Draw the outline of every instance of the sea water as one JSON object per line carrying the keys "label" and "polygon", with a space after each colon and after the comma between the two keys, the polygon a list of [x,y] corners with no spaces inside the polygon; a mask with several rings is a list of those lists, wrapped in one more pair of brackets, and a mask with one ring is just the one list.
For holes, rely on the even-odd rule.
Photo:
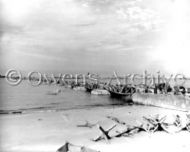
{"label": "sea water", "polygon": [[[82,108],[91,108],[99,106],[110,106],[127,104],[121,100],[113,99],[108,96],[110,95],[103,95],[99,96],[97,95],[93,95],[87,92],[83,91],[76,91],[72,89],[68,88],[63,87],[65,86],[51,85],[47,85],[43,84],[35,87],[30,84],[27,80],[23,81],[22,82],[22,83],[16,86],[12,86],[4,79],[0,79],[0,113],[6,113],[10,111],[28,111],[32,112],[36,111],[59,110],[77,109]],[[57,92],[55,91],[59,89],[61,90],[59,93],[52,95],[51,92]]]}

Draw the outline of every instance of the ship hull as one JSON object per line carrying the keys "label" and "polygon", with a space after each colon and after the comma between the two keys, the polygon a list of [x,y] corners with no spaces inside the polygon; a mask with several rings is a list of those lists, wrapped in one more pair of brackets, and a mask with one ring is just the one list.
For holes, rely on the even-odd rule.
{"label": "ship hull", "polygon": [[183,95],[164,94],[159,94],[143,93],[136,93],[132,95],[132,99],[134,103],[145,105],[155,106],[165,108],[178,110],[183,111],[190,111],[190,98]]}

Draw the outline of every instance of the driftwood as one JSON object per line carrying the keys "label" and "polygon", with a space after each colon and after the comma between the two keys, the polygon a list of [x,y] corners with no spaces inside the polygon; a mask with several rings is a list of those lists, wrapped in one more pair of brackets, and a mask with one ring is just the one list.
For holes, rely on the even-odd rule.
{"label": "driftwood", "polygon": [[109,134],[110,131],[116,127],[116,125],[113,126],[107,130],[106,130],[101,126],[98,125],[98,127],[102,134],[96,138],[91,140],[96,142],[104,139],[107,141],[111,139],[112,138]]}
{"label": "driftwood", "polygon": [[77,125],[77,127],[84,127],[91,128],[97,125],[97,123],[94,124],[87,121],[86,120],[85,124]]}

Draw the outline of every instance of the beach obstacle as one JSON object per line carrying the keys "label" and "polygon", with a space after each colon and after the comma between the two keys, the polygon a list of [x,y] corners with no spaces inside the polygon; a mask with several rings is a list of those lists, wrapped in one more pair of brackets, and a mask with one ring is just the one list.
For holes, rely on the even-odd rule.
{"label": "beach obstacle", "polygon": [[91,140],[96,142],[104,139],[108,142],[108,140],[110,140],[112,138],[109,134],[110,131],[116,127],[116,125],[113,125],[112,127],[107,130],[105,130],[102,126],[98,125],[98,127],[102,134],[96,138]]}
{"label": "beach obstacle", "polygon": [[148,124],[149,123],[154,127],[150,128],[149,129],[148,131],[152,132],[161,131],[166,131],[164,125],[165,125],[164,122],[166,118],[166,116],[162,117],[161,117],[158,115],[154,116],[156,117],[149,117],[151,118],[143,117],[147,122],[148,120]]}
{"label": "beach obstacle", "polygon": [[[167,116],[162,116],[158,115],[146,117],[144,115],[143,120],[144,120],[140,125],[136,126],[132,126],[128,125],[124,122],[120,120],[116,117],[111,116],[107,116],[107,118],[112,120],[117,123],[117,124],[111,127],[110,129],[106,130],[101,126],[98,127],[102,133],[101,135],[96,138],[91,140],[96,142],[101,140],[105,140],[107,141],[112,139],[113,138],[124,137],[128,137],[136,134],[141,132],[154,133],[159,131],[163,131],[167,133],[178,133],[182,131],[186,131],[190,132],[190,114],[189,114],[187,115],[186,116],[186,122],[184,123],[182,123],[182,119],[179,115],[175,115],[174,117],[174,121],[171,123],[167,122],[166,120]],[[124,125],[126,128],[122,131],[118,131],[116,128],[115,132],[116,134],[112,136],[109,135],[109,132],[114,128],[118,126],[119,125]]]}
{"label": "beach obstacle", "polygon": [[[186,122],[185,126],[183,126],[181,127],[181,131],[186,131],[190,132],[190,114],[187,114],[186,117]],[[180,123],[181,123],[181,122],[180,121]]]}
{"label": "beach obstacle", "polygon": [[117,135],[116,133],[115,137],[128,137],[143,131],[147,131],[141,126],[126,126],[126,129],[123,131],[122,132],[116,131]]}

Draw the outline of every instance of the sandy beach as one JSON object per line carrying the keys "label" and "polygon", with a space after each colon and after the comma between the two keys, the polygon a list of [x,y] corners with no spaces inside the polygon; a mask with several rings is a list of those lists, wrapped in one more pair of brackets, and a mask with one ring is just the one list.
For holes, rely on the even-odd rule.
{"label": "sandy beach", "polygon": [[190,152],[190,31],[190,0],[58,0],[0,0],[0,152]]}
{"label": "sandy beach", "polygon": [[[0,142],[1,144],[0,151],[5,152],[54,152],[63,145],[67,141],[76,145],[85,146],[103,152],[114,152],[118,151],[123,152],[129,151],[133,152],[146,151],[146,152],[157,151],[187,152],[190,151],[190,146],[189,142],[190,138],[190,133],[186,131],[183,131],[179,133],[170,134],[163,132],[148,133],[144,132],[128,137],[113,138],[108,143],[104,140],[96,142],[90,140],[101,134],[100,130],[95,126],[91,128],[77,127],[77,125],[83,124],[87,121],[94,124],[97,123],[105,129],[109,128],[117,123],[105,117],[108,116],[112,116],[116,117],[130,125],[138,125],[142,120],[142,116],[157,115],[155,114],[167,115],[168,118],[172,118],[174,115],[178,114],[183,117],[187,113],[178,111],[154,107],[142,106],[138,106],[131,106],[103,107],[84,109],[60,111],[32,112],[21,114],[1,115],[0,118],[1,123],[0,128]],[[122,130],[122,126],[117,125],[110,134],[114,134],[116,130]]]}

